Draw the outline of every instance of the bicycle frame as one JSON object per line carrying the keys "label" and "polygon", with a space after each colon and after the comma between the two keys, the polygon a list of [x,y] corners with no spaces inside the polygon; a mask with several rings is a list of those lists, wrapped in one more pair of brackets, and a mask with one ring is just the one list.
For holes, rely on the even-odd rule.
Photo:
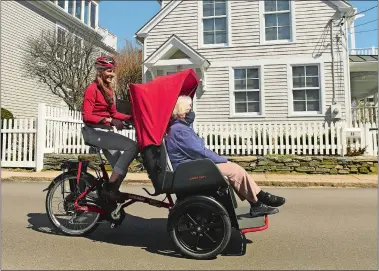
{"label": "bicycle frame", "polygon": [[[97,180],[92,186],[88,188],[82,193],[79,196],[75,201],[74,205],[76,210],[79,210],[89,212],[93,212],[103,214],[108,213],[103,209],[98,207],[90,206],[84,206],[79,204],[79,201],[82,199],[92,191],[100,184],[103,182],[109,181],[109,176],[105,168],[105,164],[99,153],[100,161],[100,167],[101,175],[97,169],[93,168],[96,172],[98,176]],[[170,209],[175,205],[170,194],[166,194],[166,198],[162,201],[157,200],[147,197],[135,194],[127,193],[121,193],[123,197],[124,202],[123,203],[123,208],[127,207],[136,202],[146,203],[154,207]],[[79,185],[80,178],[82,170],[82,161],[79,162],[77,177],[77,185]],[[168,203],[164,201],[167,197]],[[148,191],[145,189],[146,193]],[[129,200],[126,204],[125,202]]]}

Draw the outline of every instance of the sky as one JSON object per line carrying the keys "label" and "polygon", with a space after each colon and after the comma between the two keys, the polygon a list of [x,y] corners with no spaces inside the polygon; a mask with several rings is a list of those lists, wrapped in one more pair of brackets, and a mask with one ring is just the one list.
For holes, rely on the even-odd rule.
{"label": "sky", "polygon": [[[150,1],[141,0],[137,1],[130,1],[120,0],[116,1],[104,0],[100,2],[99,9],[99,24],[113,33],[118,36],[118,49],[122,48],[125,43],[125,39],[135,42],[134,34],[146,23],[159,11],[160,7],[157,1],[154,0]],[[373,46],[378,47],[378,9],[377,7],[364,13],[364,17],[360,18],[355,21],[356,26],[356,48],[368,48]],[[377,5],[379,1],[373,0],[370,1],[357,0],[353,1],[348,1],[352,4],[361,12]],[[362,23],[364,25],[357,26]],[[363,31],[371,31],[369,32],[361,32]]]}

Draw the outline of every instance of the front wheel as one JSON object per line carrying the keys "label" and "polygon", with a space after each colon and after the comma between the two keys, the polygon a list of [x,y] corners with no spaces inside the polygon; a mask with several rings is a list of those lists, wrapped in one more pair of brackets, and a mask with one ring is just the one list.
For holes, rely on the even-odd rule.
{"label": "front wheel", "polygon": [[188,257],[201,260],[214,258],[224,250],[229,243],[232,229],[229,215],[223,206],[211,198],[200,196],[195,196],[183,200],[174,207],[168,221],[169,229],[169,233],[172,241],[177,250],[182,254]]}
{"label": "front wheel", "polygon": [[[63,174],[60,179],[49,189],[46,198],[46,210],[49,219],[54,226],[64,234],[74,236],[82,236],[91,233],[99,226],[98,222],[100,218],[100,214],[99,213],[76,210],[75,209],[74,203],[76,199],[81,193],[79,188],[76,184],[76,178],[75,174],[69,175]],[[56,210],[58,214],[54,214]]]}

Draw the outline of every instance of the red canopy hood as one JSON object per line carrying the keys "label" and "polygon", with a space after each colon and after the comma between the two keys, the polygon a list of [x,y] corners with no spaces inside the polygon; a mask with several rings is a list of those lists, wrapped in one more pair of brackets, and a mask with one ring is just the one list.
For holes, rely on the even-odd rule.
{"label": "red canopy hood", "polygon": [[136,131],[137,141],[141,152],[146,146],[153,145],[160,146],[161,145],[163,137],[167,129],[174,107],[179,96],[185,95],[193,98],[197,87],[199,83],[199,79],[193,69],[188,69],[188,70],[165,76],[161,76],[145,84],[130,84],[130,99],[132,110],[132,114]]}

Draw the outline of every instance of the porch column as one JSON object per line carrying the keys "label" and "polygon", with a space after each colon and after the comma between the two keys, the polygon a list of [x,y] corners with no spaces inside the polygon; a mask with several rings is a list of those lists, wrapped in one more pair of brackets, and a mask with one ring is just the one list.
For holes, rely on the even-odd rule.
{"label": "porch column", "polygon": [[355,35],[355,26],[354,19],[350,25],[350,31],[349,29],[350,35],[350,49],[355,49],[351,52],[354,54],[356,53],[355,48],[356,50]]}

